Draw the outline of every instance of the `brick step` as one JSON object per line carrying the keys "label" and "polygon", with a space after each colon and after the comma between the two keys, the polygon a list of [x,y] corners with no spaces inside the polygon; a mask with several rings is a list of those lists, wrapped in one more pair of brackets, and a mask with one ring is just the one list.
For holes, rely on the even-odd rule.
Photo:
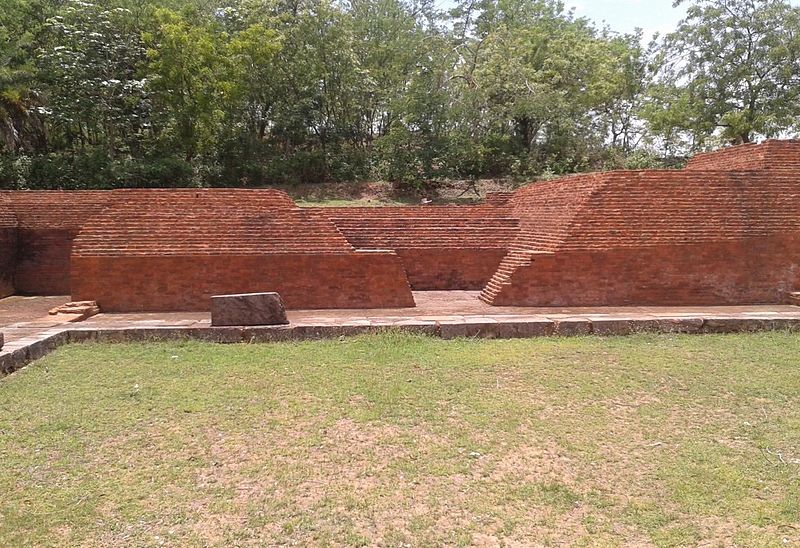
{"label": "brick step", "polygon": [[493,304],[494,300],[504,287],[510,285],[510,280],[515,271],[520,267],[529,266],[532,260],[530,252],[522,251],[512,251],[507,254],[501,262],[493,276],[484,287],[479,295],[479,299],[488,304]]}

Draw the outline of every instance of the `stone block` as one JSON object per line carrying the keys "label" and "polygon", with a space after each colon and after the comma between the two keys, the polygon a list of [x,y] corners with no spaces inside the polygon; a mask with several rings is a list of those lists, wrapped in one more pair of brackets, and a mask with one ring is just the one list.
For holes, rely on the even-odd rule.
{"label": "stone block", "polygon": [[262,326],[258,327],[247,328],[242,330],[242,341],[245,343],[267,343],[293,340],[294,334],[294,328],[287,326]]}
{"label": "stone block", "polygon": [[100,309],[95,301],[80,301],[78,302],[70,302],[49,310],[49,315],[58,316],[61,321],[66,322],[78,322],[100,313]]}
{"label": "stone block", "polygon": [[69,339],[69,343],[82,343],[93,342],[97,340],[97,329],[92,329],[83,328],[79,329],[71,329],[67,331]]}
{"label": "stone block", "polygon": [[58,347],[59,342],[54,336],[50,336],[35,341],[28,345],[28,359],[31,361],[35,361],[40,359],[52,352]]}
{"label": "stone block", "polygon": [[279,294],[274,292],[254,293],[211,296],[211,317],[213,326],[243,326],[266,325],[284,325],[289,323],[286,314],[284,305]]}
{"label": "stone block", "polygon": [[476,323],[454,322],[449,323],[445,322],[440,322],[439,327],[439,334],[443,339],[470,338],[480,337],[481,338],[495,338],[493,328],[497,326],[497,323]]}
{"label": "stone block", "polygon": [[769,329],[769,321],[764,319],[754,318],[728,317],[706,318],[703,327],[703,332],[715,334],[753,332],[763,331]]}
{"label": "stone block", "polygon": [[692,318],[689,317],[685,318],[676,318],[658,319],[658,331],[665,333],[682,333],[686,334],[693,333],[699,333],[703,331],[704,320],[700,317]]}
{"label": "stone block", "polygon": [[579,318],[575,319],[555,320],[555,335],[560,336],[579,336],[590,335],[592,332],[592,324],[590,320],[586,318]]}
{"label": "stone block", "polygon": [[205,342],[209,342],[225,344],[234,344],[244,342],[244,330],[239,328],[231,327],[203,327],[199,328],[188,328],[182,330],[188,338]]}
{"label": "stone block", "polygon": [[7,375],[25,366],[30,361],[27,346],[10,351],[0,352],[0,376]]}
{"label": "stone block", "polygon": [[555,323],[551,320],[546,319],[536,320],[529,319],[524,321],[514,322],[499,322],[494,329],[495,335],[499,339],[530,338],[548,336],[554,335],[555,329]]}
{"label": "stone block", "polygon": [[618,319],[608,318],[598,319],[592,318],[591,322],[593,334],[603,336],[613,336],[628,335],[635,332],[635,322],[630,319]]}

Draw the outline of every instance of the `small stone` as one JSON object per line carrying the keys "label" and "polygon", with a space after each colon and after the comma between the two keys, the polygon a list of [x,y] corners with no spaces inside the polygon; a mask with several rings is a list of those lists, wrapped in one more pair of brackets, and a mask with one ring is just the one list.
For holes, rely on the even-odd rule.
{"label": "small stone", "polygon": [[95,315],[99,313],[100,309],[95,301],[80,301],[76,302],[69,302],[49,310],[49,315],[57,316],[69,322],[81,321],[87,318]]}
{"label": "small stone", "polygon": [[284,305],[279,294],[274,292],[256,293],[212,296],[211,301],[211,322],[213,326],[243,326],[266,325],[279,325],[288,324]]}

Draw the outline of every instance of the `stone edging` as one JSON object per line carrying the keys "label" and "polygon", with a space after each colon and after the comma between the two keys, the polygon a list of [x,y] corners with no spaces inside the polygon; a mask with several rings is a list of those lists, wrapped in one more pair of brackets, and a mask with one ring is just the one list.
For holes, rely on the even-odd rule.
{"label": "stone edging", "polygon": [[262,343],[286,341],[317,340],[384,332],[401,332],[422,334],[449,339],[464,337],[495,339],[529,338],[547,336],[575,336],[584,335],[615,336],[639,333],[655,333],[712,334],[769,331],[800,331],[800,318],[772,317],[767,314],[750,317],[687,317],[658,319],[608,318],[553,320],[548,319],[494,322],[435,321],[411,321],[402,325],[298,325],[251,327],[150,327],[84,328],[73,325],[44,331],[31,342],[17,348],[0,351],[0,377],[17,371],[29,363],[39,359],[65,344],[90,342],[107,343],[194,340],[226,344],[243,343]]}

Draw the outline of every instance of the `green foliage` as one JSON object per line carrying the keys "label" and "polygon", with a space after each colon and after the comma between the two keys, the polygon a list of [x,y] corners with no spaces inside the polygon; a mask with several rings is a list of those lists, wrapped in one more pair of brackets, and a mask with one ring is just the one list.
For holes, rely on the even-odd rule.
{"label": "green foliage", "polygon": [[192,166],[180,157],[151,157],[144,159],[125,157],[110,158],[105,147],[88,147],[79,155],[60,153],[52,153],[29,156],[22,155],[18,156],[4,155],[0,156],[0,189],[104,189],[120,187],[171,187],[192,186],[194,178]]}
{"label": "green foliage", "polygon": [[167,185],[250,186],[378,178],[418,187],[442,178],[541,177],[594,169],[662,165],[657,156],[673,157],[722,140],[740,142],[796,130],[800,106],[798,10],[783,0],[696,0],[678,30],[645,50],[641,33],[622,35],[572,15],[559,0],[463,0],[444,13],[430,0],[386,0],[274,2],[255,0],[7,0],[0,11],[0,186],[63,188]]}
{"label": "green foliage", "polygon": [[662,46],[655,56],[654,65],[657,75],[650,92],[650,100],[644,112],[654,132],[670,143],[689,143],[694,149],[719,140],[735,143],[747,143],[759,137],[774,137],[786,132],[800,129],[797,123],[800,109],[800,10],[785,0],[698,0],[688,9],[688,15],[676,31],[666,36]]}

